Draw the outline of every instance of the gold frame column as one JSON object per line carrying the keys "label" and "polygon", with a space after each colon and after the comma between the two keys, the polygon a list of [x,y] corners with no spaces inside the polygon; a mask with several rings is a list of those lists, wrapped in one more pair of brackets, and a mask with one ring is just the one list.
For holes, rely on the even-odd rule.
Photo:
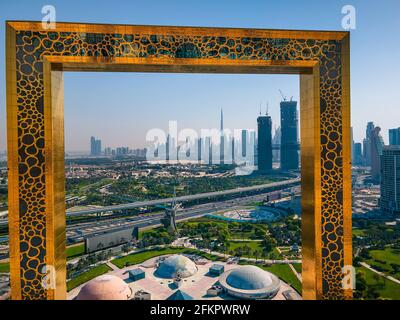
{"label": "gold frame column", "polygon": [[20,265],[19,234],[19,189],[18,185],[19,183],[18,166],[19,162],[18,153],[18,130],[17,113],[18,107],[17,103],[16,64],[16,30],[9,25],[6,25],[6,79],[7,101],[7,141],[8,163],[8,196],[9,246],[10,274],[10,280],[12,299],[21,299]]}
{"label": "gold frame column", "polygon": [[321,239],[321,169],[320,150],[321,146],[320,127],[320,101],[319,90],[320,86],[319,65],[316,65],[312,70],[312,74],[304,74],[300,76],[300,119],[301,125],[300,129],[301,143],[301,166],[302,188],[302,295],[303,299],[310,300],[320,299],[322,296],[322,276]]}
{"label": "gold frame column", "polygon": [[65,155],[64,148],[64,92],[63,71],[53,71],[50,62],[44,61],[44,83],[45,137],[46,135],[45,144],[46,164],[45,168],[47,197],[46,202],[47,231],[46,235],[47,251],[47,265],[51,266],[47,275],[50,288],[47,294],[49,299],[54,299],[61,300],[66,299],[66,226],[65,203],[65,188],[64,159]]}

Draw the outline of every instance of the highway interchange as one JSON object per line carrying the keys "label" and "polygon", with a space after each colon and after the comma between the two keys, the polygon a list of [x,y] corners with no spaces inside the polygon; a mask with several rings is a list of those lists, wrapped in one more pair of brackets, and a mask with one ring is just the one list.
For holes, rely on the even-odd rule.
{"label": "highway interchange", "polygon": [[[136,202],[86,210],[81,210],[73,213],[69,212],[65,213],[70,216],[94,214],[102,212],[119,211],[134,208],[149,206],[155,206],[161,204],[169,203],[174,200],[181,203],[187,201],[208,198],[219,197],[225,195],[239,194],[237,198],[233,199],[196,205],[182,209],[177,212],[176,221],[181,221],[203,216],[212,213],[248,204],[252,202],[265,200],[268,193],[275,188],[283,189],[300,184],[300,179],[292,179],[288,180],[262,185],[199,194],[179,197]],[[144,227],[150,228],[160,225],[160,220],[163,216],[163,212],[149,214],[142,214],[134,216],[100,220],[88,222],[83,222],[76,224],[67,226],[67,243],[74,243],[82,241],[87,237],[103,233],[114,231],[122,228],[133,227],[143,228]],[[263,190],[266,192],[256,195],[244,196],[248,192],[259,192]],[[8,223],[7,219],[0,219],[0,225]],[[8,237],[3,237],[1,241],[6,241]]]}

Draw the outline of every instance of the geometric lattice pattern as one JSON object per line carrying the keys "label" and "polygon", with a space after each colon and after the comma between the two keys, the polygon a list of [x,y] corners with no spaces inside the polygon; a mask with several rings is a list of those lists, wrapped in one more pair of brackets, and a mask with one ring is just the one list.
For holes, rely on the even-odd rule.
{"label": "geometric lattice pattern", "polygon": [[43,268],[46,264],[46,218],[45,136],[43,58],[49,56],[157,58],[204,59],[219,61],[232,60],[271,61],[277,63],[295,61],[315,61],[319,62],[320,84],[321,201],[321,245],[322,299],[343,299],[341,283],[343,276],[342,269],[344,265],[344,218],[343,191],[344,175],[343,171],[342,56],[342,40],[277,37],[262,37],[242,36],[221,32],[222,36],[208,35],[204,32],[198,34],[194,31],[192,35],[175,33],[170,35],[164,34],[135,32],[129,33],[96,33],[49,31],[33,31],[28,30],[17,30],[15,34],[16,58],[16,95],[18,138],[18,178],[19,206],[17,210],[19,225],[19,252],[21,299],[47,299],[47,293],[41,284],[43,276]]}

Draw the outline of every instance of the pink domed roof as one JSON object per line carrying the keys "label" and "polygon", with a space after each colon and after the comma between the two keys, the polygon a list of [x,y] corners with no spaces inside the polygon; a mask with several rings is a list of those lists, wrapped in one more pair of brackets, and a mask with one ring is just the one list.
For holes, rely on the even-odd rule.
{"label": "pink domed roof", "polygon": [[83,286],[80,291],[75,300],[128,300],[131,295],[131,290],[127,284],[120,278],[116,276],[112,275],[102,275],[90,281]]}

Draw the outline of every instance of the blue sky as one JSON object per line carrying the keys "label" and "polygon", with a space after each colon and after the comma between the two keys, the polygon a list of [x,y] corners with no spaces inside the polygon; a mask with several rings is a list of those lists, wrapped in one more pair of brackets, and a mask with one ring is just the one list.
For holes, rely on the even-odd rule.
{"label": "blue sky", "polygon": [[[383,136],[387,143],[387,129],[400,126],[400,61],[399,23],[400,0],[369,0],[323,1],[319,0],[253,1],[188,1],[54,1],[16,0],[11,2],[0,1],[0,45],[0,73],[3,79],[0,83],[0,150],[5,150],[5,85],[4,50],[5,20],[42,20],[41,7],[50,3],[57,8],[57,21],[140,24],[296,29],[341,30],[342,6],[348,4],[353,5],[357,11],[357,25],[351,36],[352,123],[354,128],[355,139],[359,141],[363,138],[367,121],[373,121],[383,129]],[[66,146],[68,150],[88,149],[88,139],[91,134],[98,135],[106,145],[134,145],[135,138],[144,127],[163,127],[168,119],[179,120],[183,127],[205,127],[218,126],[219,108],[224,106],[226,125],[233,128],[254,126],[260,102],[269,101],[271,114],[275,123],[279,122],[279,88],[287,95],[298,99],[298,78],[294,76],[216,75],[122,74],[85,74],[67,73],[65,77],[65,106]]]}

